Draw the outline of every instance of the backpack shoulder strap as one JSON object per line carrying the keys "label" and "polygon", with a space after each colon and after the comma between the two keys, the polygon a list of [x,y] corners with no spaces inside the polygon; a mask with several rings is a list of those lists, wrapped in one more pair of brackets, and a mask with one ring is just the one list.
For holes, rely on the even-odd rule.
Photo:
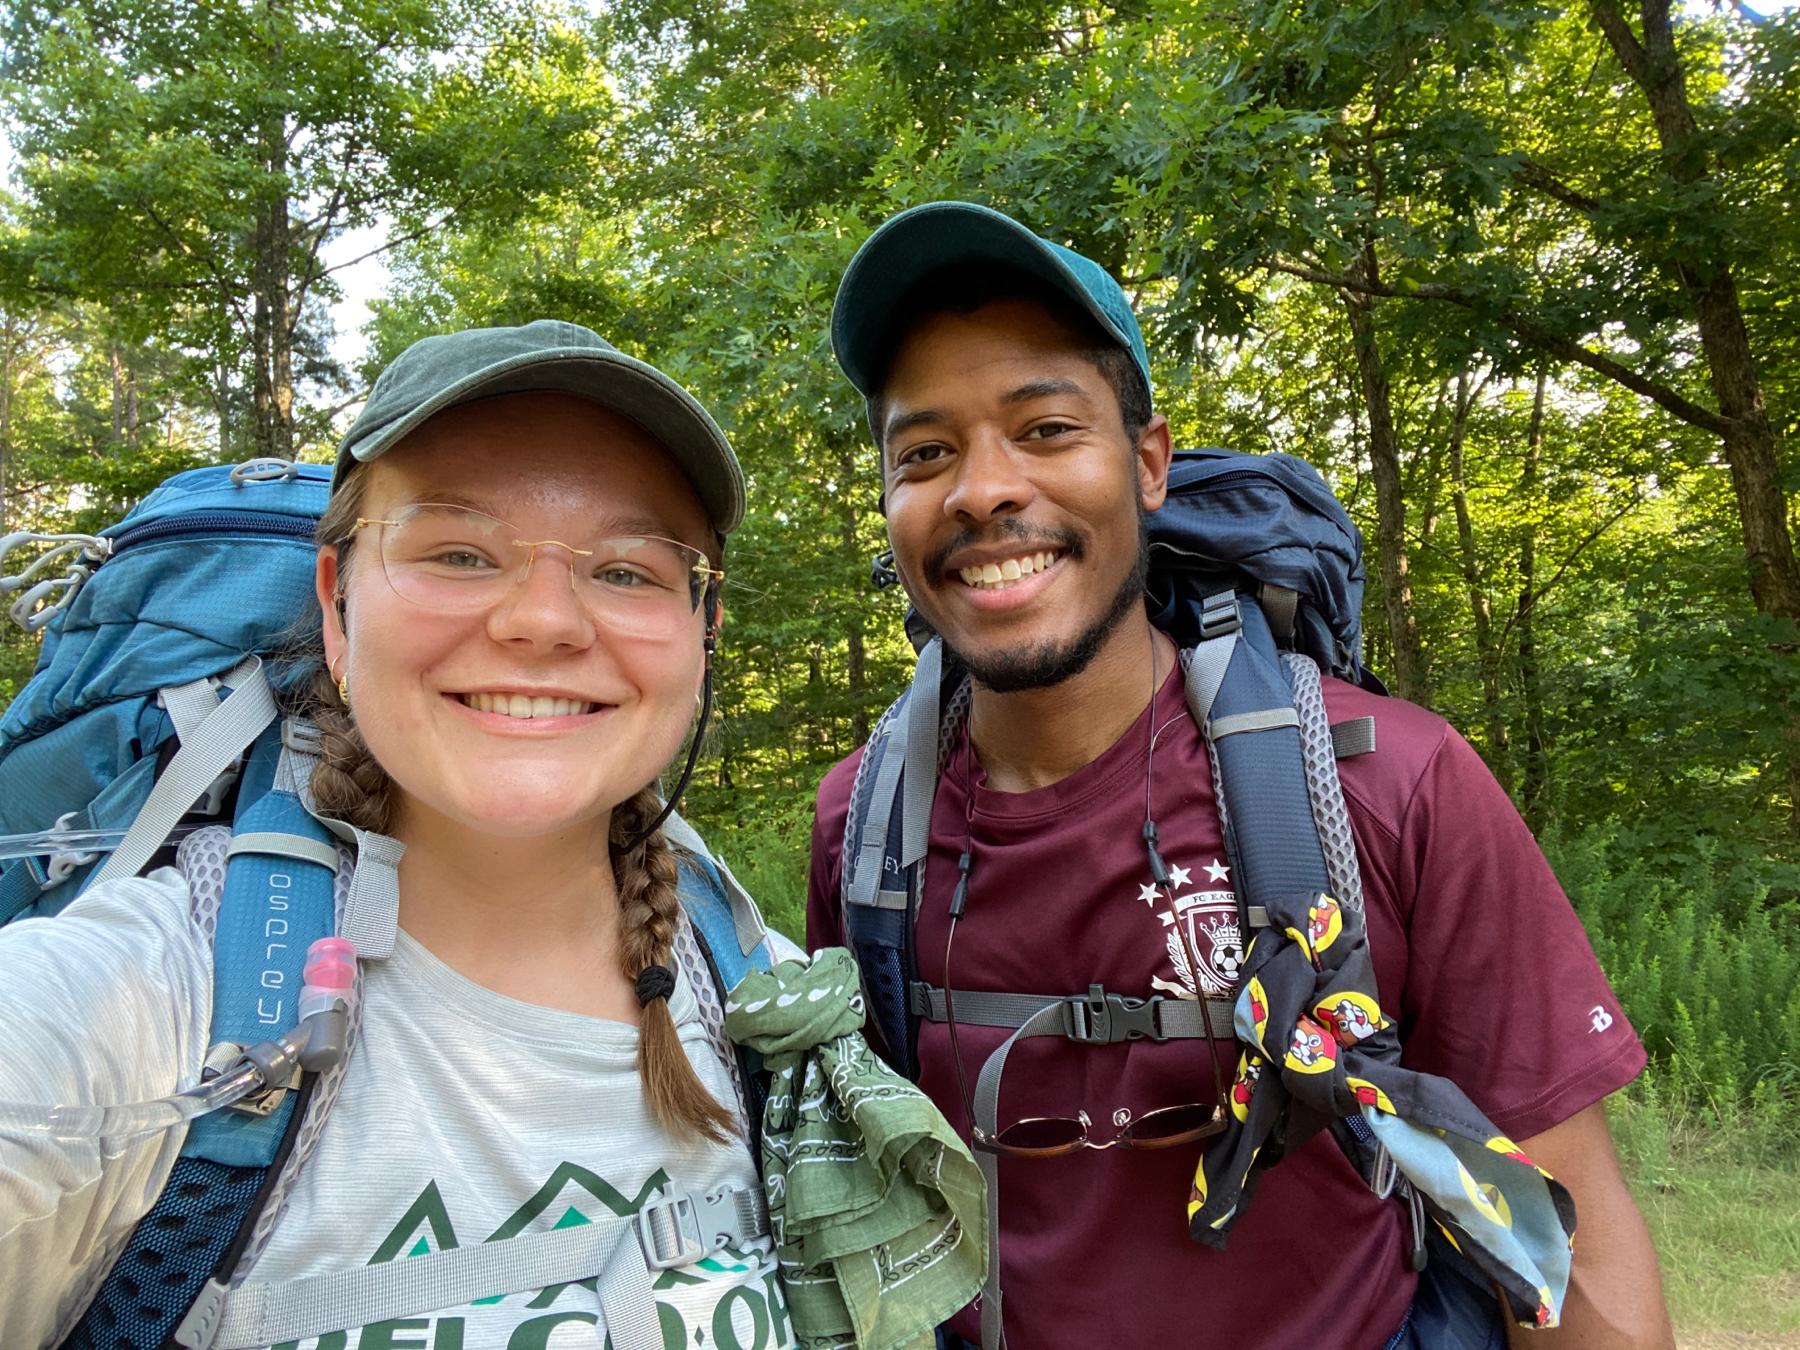
{"label": "backpack shoulder strap", "polygon": [[757,1166],[761,1167],[759,1136],[767,1090],[767,1076],[759,1053],[731,1041],[724,1031],[724,1002],[731,989],[752,969],[766,971],[793,952],[790,945],[766,925],[754,900],[722,860],[712,854],[697,831],[674,812],[662,827],[678,853],[680,898],[688,922],[676,933],[675,956],[689,974],[710,1045],[729,1071]]}
{"label": "backpack shoulder strap", "polygon": [[722,859],[714,855],[696,829],[673,811],[661,826],[666,837],[677,851],[682,876],[681,897],[684,909],[706,943],[714,970],[724,991],[728,991],[751,967],[767,971],[775,958],[769,929],[754,899]]}
{"label": "backpack shoulder strap", "polygon": [[914,1053],[916,1020],[907,993],[913,968],[912,920],[923,885],[923,866],[929,845],[930,818],[946,736],[960,727],[961,689],[953,695],[945,718],[942,643],[934,638],[920,653],[912,684],[876,723],[853,783],[841,864],[845,931],[863,974],[871,1021],[895,1068],[909,1078],[917,1076]]}
{"label": "backpack shoulder strap", "polygon": [[1309,793],[1294,694],[1261,606],[1229,592],[1207,598],[1205,609],[1214,622],[1188,657],[1186,679],[1190,709],[1205,737],[1213,764],[1225,843],[1233,865],[1240,906],[1266,906],[1271,896],[1329,891],[1331,886]]}
{"label": "backpack shoulder strap", "polygon": [[[65,1347],[194,1345],[209,1290],[226,1286],[264,1226],[259,1223],[276,1195],[317,1092],[319,1075],[308,1073],[291,1084],[193,1122],[163,1193],[135,1229]],[[203,900],[202,926],[212,937],[215,955],[210,1061],[279,1034],[295,1024],[307,947],[336,930],[338,854],[330,833],[310,815],[300,796],[303,785],[277,724],[258,733],[241,772],[236,820],[221,856],[201,864],[224,873]],[[158,1299],[142,1297],[153,1271]]]}

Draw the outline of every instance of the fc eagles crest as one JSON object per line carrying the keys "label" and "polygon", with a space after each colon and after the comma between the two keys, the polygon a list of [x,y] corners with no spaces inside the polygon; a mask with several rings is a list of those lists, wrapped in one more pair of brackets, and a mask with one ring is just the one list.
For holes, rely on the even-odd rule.
{"label": "fc eagles crest", "polygon": [[[1246,945],[1234,892],[1224,888],[1193,891],[1175,896],[1173,917],[1166,899],[1152,886],[1141,887],[1140,898],[1152,906],[1164,926],[1166,952],[1176,978],[1173,982],[1156,976],[1150,982],[1157,991],[1183,998],[1228,996],[1236,990]],[[1203,870],[1210,882],[1224,882],[1229,869],[1216,860]],[[1189,880],[1189,869],[1178,867],[1171,870],[1171,878],[1178,887]]]}

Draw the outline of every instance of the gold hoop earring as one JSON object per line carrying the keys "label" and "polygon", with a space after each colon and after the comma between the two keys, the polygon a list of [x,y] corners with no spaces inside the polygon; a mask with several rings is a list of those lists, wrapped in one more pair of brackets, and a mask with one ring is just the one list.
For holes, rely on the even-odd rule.
{"label": "gold hoop earring", "polygon": [[350,706],[350,698],[347,674],[339,675],[328,667],[328,671],[335,680],[336,688],[340,701],[347,711]]}

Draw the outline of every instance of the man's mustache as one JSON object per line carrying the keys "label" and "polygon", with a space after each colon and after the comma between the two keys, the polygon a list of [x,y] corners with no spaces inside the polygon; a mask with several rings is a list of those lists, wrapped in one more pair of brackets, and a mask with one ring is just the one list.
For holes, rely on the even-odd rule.
{"label": "man's mustache", "polygon": [[1058,551],[1077,559],[1085,555],[1085,545],[1081,536],[1071,529],[1034,527],[1012,518],[1005,518],[979,531],[962,530],[926,556],[923,572],[927,578],[943,576],[949,558],[963,549],[989,547],[997,544],[1018,545],[1024,550]]}

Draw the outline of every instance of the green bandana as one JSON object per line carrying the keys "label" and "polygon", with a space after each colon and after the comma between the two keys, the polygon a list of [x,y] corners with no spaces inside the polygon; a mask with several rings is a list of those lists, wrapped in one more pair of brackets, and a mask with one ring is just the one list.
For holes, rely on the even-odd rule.
{"label": "green bandana", "polygon": [[848,950],[829,947],[810,959],[781,962],[769,973],[752,971],[730,992],[724,1025],[731,1039],[760,1053],[772,1075],[762,1130],[763,1171],[770,1216],[798,1346],[808,1350],[853,1346],[866,1350],[906,1350],[934,1345],[934,1328],[978,1294],[986,1269],[983,1180],[971,1155],[931,1101],[874,1055],[860,1033],[865,1012],[857,965]]}

